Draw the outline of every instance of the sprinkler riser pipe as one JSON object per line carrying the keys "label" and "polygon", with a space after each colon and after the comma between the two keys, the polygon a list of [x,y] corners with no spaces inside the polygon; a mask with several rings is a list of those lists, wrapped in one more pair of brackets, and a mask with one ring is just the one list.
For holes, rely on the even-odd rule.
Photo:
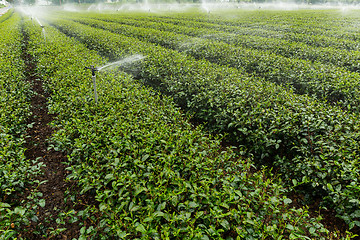
{"label": "sprinkler riser pipe", "polygon": [[94,86],[94,90],[95,102],[98,103],[98,98],[96,86],[96,72],[99,71],[98,69],[91,65],[90,67],[86,67],[83,69],[87,69],[91,70],[92,74],[93,84]]}
{"label": "sprinkler riser pipe", "polygon": [[98,103],[98,99],[96,85],[96,76],[94,71],[92,77],[93,81],[94,89],[95,102]]}

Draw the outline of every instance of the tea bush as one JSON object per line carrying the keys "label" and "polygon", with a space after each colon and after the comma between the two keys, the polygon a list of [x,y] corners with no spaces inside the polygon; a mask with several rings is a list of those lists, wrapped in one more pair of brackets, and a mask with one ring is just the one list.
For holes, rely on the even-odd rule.
{"label": "tea bush", "polygon": [[313,187],[307,190],[312,193],[317,193],[321,195],[323,203],[334,208],[343,219],[351,226],[360,225],[358,213],[359,203],[359,189],[357,188],[359,180],[359,171],[357,167],[359,159],[359,123],[358,116],[309,97],[297,95],[292,92],[263,80],[249,77],[232,68],[215,65],[203,60],[197,61],[192,57],[131,38],[64,20],[56,20],[51,23],[67,34],[75,37],[92,49],[97,50],[100,54],[116,59],[133,54],[142,54],[146,56],[142,69],[138,77],[145,83],[149,84],[173,97],[176,103],[196,119],[207,124],[207,130],[228,134],[228,140],[246,147],[258,160],[262,159],[262,163],[273,163],[282,174],[282,178],[290,183],[301,184]]}
{"label": "tea bush", "polygon": [[[101,21],[83,18],[79,19],[75,18],[76,21],[124,35],[137,38],[143,41],[148,41],[169,48],[181,51],[191,55],[198,59],[204,58],[211,62],[223,65],[234,67],[249,73],[255,73],[258,77],[263,77],[267,80],[286,86],[291,85],[297,93],[313,95],[321,99],[325,99],[332,103],[337,103],[345,109],[350,109],[357,112],[360,101],[360,93],[358,88],[360,76],[359,74],[350,72],[332,65],[327,65],[296,59],[282,57],[272,53],[276,50],[268,51],[261,51],[232,46],[233,45],[219,42],[219,33],[215,33],[216,41],[194,38],[169,32],[165,32],[139,27],[135,27],[113,23],[105,23]],[[340,50],[329,49],[328,51],[319,53],[320,56],[330,56],[323,60],[328,62],[330,57],[339,65],[346,65],[352,70],[357,71],[359,59],[356,54],[352,56],[350,52],[344,52],[339,55],[335,55]],[[288,54],[291,46],[290,44],[284,45],[280,44]],[[313,55],[308,47],[303,47],[303,51],[310,55]],[[188,30],[194,35],[199,28],[193,27]],[[263,46],[268,45],[262,42],[258,41]],[[234,39],[241,39],[237,34]],[[204,30],[200,28],[200,33]],[[294,52],[299,53],[298,49]],[[282,47],[273,47],[279,49]],[[231,42],[230,38],[226,37]]]}
{"label": "tea bush", "polygon": [[[265,170],[255,170],[250,159],[238,155],[230,148],[224,149],[220,144],[220,139],[206,134],[200,127],[194,128],[174,104],[171,98],[163,96],[142,85],[125,73],[114,71],[97,73],[97,82],[99,97],[99,104],[94,103],[90,71],[83,70],[84,66],[105,64],[105,60],[72,38],[67,37],[51,27],[47,27],[47,41],[45,45],[42,39],[40,28],[28,24],[26,30],[30,37],[31,53],[38,63],[37,71],[42,76],[51,95],[50,104],[50,112],[57,114],[53,125],[57,130],[53,137],[54,148],[58,148],[67,152],[70,175],[67,178],[77,182],[80,188],[80,194],[89,194],[94,196],[96,204],[88,206],[86,210],[75,212],[70,210],[74,223],[83,224],[89,218],[93,225],[82,225],[80,239],[106,239],[110,237],[130,239],[233,239],[237,237],[244,239],[256,239],[301,238],[314,237],[326,239],[327,232],[317,219],[310,218],[305,208],[296,209],[290,207],[291,200],[285,196],[286,190],[279,179],[266,177],[269,173]],[[75,201],[78,194],[73,192],[71,196]]]}
{"label": "tea bush", "polygon": [[31,194],[24,196],[25,188],[40,184],[34,177],[39,174],[41,165],[35,161],[33,162],[26,158],[24,154],[25,150],[26,129],[32,124],[28,125],[28,118],[31,114],[29,101],[32,94],[29,83],[26,82],[24,74],[25,66],[22,56],[22,45],[21,22],[20,15],[16,13],[11,15],[8,19],[0,24],[0,132],[0,233],[1,239],[14,239],[17,233],[23,226],[28,224],[31,218],[36,220],[35,211],[38,205],[32,199],[37,196],[36,190]]}

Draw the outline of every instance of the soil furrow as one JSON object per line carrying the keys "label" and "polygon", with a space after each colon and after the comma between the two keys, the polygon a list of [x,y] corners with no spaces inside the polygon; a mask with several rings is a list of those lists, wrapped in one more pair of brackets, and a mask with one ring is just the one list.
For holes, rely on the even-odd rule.
{"label": "soil furrow", "polygon": [[[27,122],[33,126],[27,129],[27,140],[25,144],[26,150],[25,154],[28,159],[33,160],[37,159],[45,164],[43,168],[43,175],[38,179],[44,182],[39,186],[38,190],[42,193],[45,200],[45,206],[39,209],[37,213],[38,220],[31,223],[22,235],[27,239],[71,239],[79,234],[79,228],[75,224],[63,225],[57,224],[56,220],[61,212],[63,212],[67,209],[72,209],[73,207],[70,201],[66,202],[65,197],[66,190],[73,188],[74,184],[65,180],[67,174],[66,165],[62,163],[68,160],[64,153],[48,148],[47,140],[51,137],[53,130],[48,124],[53,120],[54,115],[48,113],[48,105],[47,101],[49,94],[44,91],[43,84],[43,80],[36,74],[36,64],[33,58],[28,52],[28,37],[23,30],[24,41],[22,57],[26,65],[26,69],[25,76],[27,81],[31,84],[33,93],[31,100],[31,107],[32,115]],[[61,228],[67,229],[58,234],[56,230]]]}

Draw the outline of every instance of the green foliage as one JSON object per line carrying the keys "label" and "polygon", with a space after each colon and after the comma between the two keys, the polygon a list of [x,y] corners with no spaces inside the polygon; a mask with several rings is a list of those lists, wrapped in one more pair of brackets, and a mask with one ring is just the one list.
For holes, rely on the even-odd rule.
{"label": "green foliage", "polygon": [[[227,139],[238,144],[246,146],[257,159],[261,159],[263,164],[270,162],[280,170],[282,177],[292,185],[293,180],[308,187],[307,190],[321,195],[324,204],[335,208],[348,224],[358,219],[354,214],[359,207],[359,191],[353,187],[359,184],[359,170],[357,166],[359,161],[359,134],[360,125],[357,115],[345,112],[336,107],[332,107],[323,102],[304,96],[297,95],[292,92],[263,80],[247,76],[235,69],[216,65],[203,60],[197,61],[192,57],[170,50],[131,38],[63,20],[57,20],[52,23],[65,33],[76,37],[90,48],[112,59],[117,59],[132,54],[142,54],[146,56],[143,66],[138,78],[146,84],[150,84],[164,93],[171,95],[175,101],[179,105],[197,120],[207,123],[207,130],[229,134]],[[335,187],[336,191],[331,190],[330,185]]]}
{"label": "green foliage", "polygon": [[9,10],[4,14],[1,16],[0,17],[0,24],[5,21],[11,17],[14,11],[15,10],[11,9]]}
{"label": "green foliage", "polygon": [[22,199],[21,202],[19,198],[24,192],[26,187],[39,184],[37,181],[33,180],[34,176],[39,174],[41,165],[35,162],[32,162],[25,158],[24,153],[26,149],[23,145],[25,141],[26,130],[29,126],[26,119],[31,115],[29,102],[31,93],[29,84],[24,81],[24,63],[21,57],[21,40],[20,15],[14,14],[6,21],[0,24],[0,109],[0,195],[0,231],[1,239],[12,239],[18,230],[24,225],[28,224],[30,219],[35,217],[34,212],[37,206],[36,201],[33,199],[37,192],[29,193],[28,199]]}
{"label": "green foliage", "polygon": [[[47,41],[45,45],[42,39],[40,28],[28,24],[26,30],[30,35],[31,52],[38,62],[37,70],[46,80],[47,89],[53,94],[50,100],[50,111],[57,115],[53,124],[57,130],[52,140],[54,148],[64,150],[68,153],[69,179],[77,182],[80,188],[80,194],[93,195],[97,203],[82,211],[76,212],[69,210],[57,220],[59,224],[66,215],[82,226],[80,239],[107,239],[111,237],[130,239],[233,239],[275,239],[298,236],[304,238],[308,236],[326,239],[327,230],[319,223],[319,219],[310,218],[306,209],[295,209],[290,207],[291,200],[285,195],[286,189],[282,187],[281,181],[274,177],[268,179],[266,170],[256,171],[250,159],[239,156],[231,149],[221,148],[220,139],[212,137],[204,133],[201,128],[195,128],[189,123],[170,98],[162,97],[151,89],[144,87],[124,72],[97,72],[97,83],[100,103],[95,104],[93,97],[91,75],[87,70],[83,70],[84,66],[105,64],[105,60],[72,39],[65,36],[51,27],[47,27]],[[94,44],[95,50],[115,51],[111,48],[103,48]],[[93,222],[92,226],[80,224],[89,219]],[[90,41],[96,44],[96,38]],[[75,199],[75,192],[71,197]]]}
{"label": "green foliage", "polygon": [[[269,81],[286,86],[293,86],[295,93],[313,95],[321,99],[325,99],[331,103],[336,103],[348,110],[349,106],[351,110],[358,112],[358,108],[360,101],[360,93],[358,88],[360,75],[338,67],[345,67],[354,72],[359,72],[359,52],[342,50],[331,48],[312,48],[308,45],[281,41],[277,39],[268,39],[262,38],[258,40],[253,37],[239,36],[238,33],[232,34],[208,30],[205,36],[204,29],[197,26],[188,27],[154,22],[136,21],[129,19],[106,17],[92,14],[93,17],[108,21],[118,21],[113,23],[84,18],[71,18],[79,22],[128,36],[133,37],[192,55],[197,59],[206,59],[211,62],[236,68],[242,71],[262,77]],[[241,43],[250,40],[255,43],[249,47],[260,46],[255,49],[244,48]],[[191,35],[185,36],[173,33],[174,32]],[[310,61],[301,60],[296,58],[304,58]],[[329,61],[337,66],[328,65]],[[321,61],[327,64],[315,62],[312,61]],[[287,57],[280,56],[273,53],[284,55]],[[204,37],[196,38],[190,36]],[[118,22],[123,23],[119,26]],[[144,27],[156,28],[150,29]],[[219,42],[221,40],[227,43]]]}

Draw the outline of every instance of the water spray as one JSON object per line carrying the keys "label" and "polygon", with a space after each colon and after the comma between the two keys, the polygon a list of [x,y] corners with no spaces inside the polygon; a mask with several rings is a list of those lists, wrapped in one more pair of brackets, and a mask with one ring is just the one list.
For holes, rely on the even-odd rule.
{"label": "water spray", "polygon": [[44,26],[42,24],[36,16],[35,19],[38,23],[40,26]]}
{"label": "water spray", "polygon": [[102,71],[102,70],[117,66],[121,66],[132,63],[139,61],[145,58],[145,57],[139,54],[135,54],[137,55],[134,55],[127,57],[115,62],[109,63],[105,65],[98,68],[97,69],[98,71]]}
{"label": "water spray", "polygon": [[102,71],[106,69],[110,69],[113,67],[117,66],[121,66],[139,61],[145,58],[144,56],[137,54],[126,58],[124,58],[120,60],[115,62],[109,63],[103,66],[97,68],[92,65],[89,67],[85,67],[85,69],[87,69],[91,70],[94,88],[95,102],[98,103],[97,89],[96,86],[96,72]]}
{"label": "water spray", "polygon": [[46,45],[46,39],[45,26],[41,25],[39,26],[42,28],[42,32],[44,37],[44,41]]}
{"label": "water spray", "polygon": [[99,71],[98,69],[93,66],[89,66],[91,67],[85,67],[85,69],[90,69],[92,73],[92,76],[94,88],[95,102],[98,103],[98,99],[96,85],[96,72]]}
{"label": "water spray", "polygon": [[[46,39],[45,26],[41,23],[37,17],[35,17],[35,19],[38,23],[42,29],[42,35],[43,33],[45,43],[46,43]],[[33,19],[33,18],[34,17],[30,18]]]}

